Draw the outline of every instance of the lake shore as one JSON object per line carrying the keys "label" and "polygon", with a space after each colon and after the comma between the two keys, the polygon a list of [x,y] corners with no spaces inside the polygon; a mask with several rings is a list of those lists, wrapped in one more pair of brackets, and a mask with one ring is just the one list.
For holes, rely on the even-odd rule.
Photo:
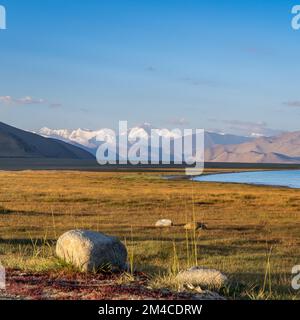
{"label": "lake shore", "polygon": [[[117,236],[127,245],[129,254],[137,270],[146,274],[151,280],[147,285],[157,288],[172,286],[168,279],[172,269],[184,269],[196,263],[192,244],[193,232],[187,232],[182,227],[193,219],[207,224],[207,230],[196,231],[197,264],[203,266],[218,269],[225,273],[238,286],[221,293],[229,298],[244,299],[263,299],[268,297],[275,299],[300,299],[299,293],[291,291],[290,278],[291,267],[299,263],[300,255],[298,236],[300,228],[298,216],[300,207],[300,190],[247,185],[212,183],[193,183],[187,180],[169,180],[160,178],[171,174],[167,172],[91,172],[69,171],[21,171],[19,172],[0,172],[0,260],[5,267],[13,270],[18,269],[26,273],[55,272],[68,272],[68,268],[55,257],[55,242],[60,235],[68,230],[81,228],[103,232],[107,234]],[[271,270],[272,292],[264,286],[267,258],[271,251]],[[162,229],[155,227],[155,222],[163,218],[172,219],[174,227]],[[209,169],[214,174],[217,169]]]}
{"label": "lake shore", "polygon": [[208,182],[215,183],[213,182],[223,183],[244,184],[260,186],[265,186],[287,188],[300,188],[300,179],[294,177],[300,175],[300,170],[294,169],[287,170],[283,169],[279,170],[278,169],[274,170],[259,170],[236,172],[231,172],[211,174],[204,175],[192,178],[193,181],[200,182]]}

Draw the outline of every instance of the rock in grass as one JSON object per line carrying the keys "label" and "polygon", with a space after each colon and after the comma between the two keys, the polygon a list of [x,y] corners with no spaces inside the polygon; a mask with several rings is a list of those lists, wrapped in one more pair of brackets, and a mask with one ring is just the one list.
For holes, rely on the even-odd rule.
{"label": "rock in grass", "polygon": [[207,229],[207,225],[203,224],[205,223],[195,222],[190,222],[192,223],[187,223],[184,227],[184,229],[189,230],[205,230]]}
{"label": "rock in grass", "polygon": [[101,270],[102,268],[122,269],[126,268],[127,252],[126,248],[116,237],[112,237],[101,233],[83,230],[73,230],[65,233],[57,240],[56,251],[57,256],[66,262],[73,265],[82,271],[89,272]]}
{"label": "rock in grass", "polygon": [[158,220],[155,225],[157,227],[170,227],[174,224],[173,223],[171,220],[167,219],[160,219],[162,220]]}
{"label": "rock in grass", "polygon": [[195,287],[199,287],[202,289],[210,288],[208,289],[219,289],[225,286],[228,280],[228,278],[218,270],[201,267],[193,267],[187,270],[182,271],[176,276],[176,280],[180,286],[185,287],[190,286]]}

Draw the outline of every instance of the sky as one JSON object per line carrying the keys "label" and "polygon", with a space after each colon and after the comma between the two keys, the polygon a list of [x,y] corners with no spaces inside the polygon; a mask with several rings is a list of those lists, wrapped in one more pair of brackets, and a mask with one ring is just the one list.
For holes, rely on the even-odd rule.
{"label": "sky", "polygon": [[251,133],[275,134],[281,131],[300,131],[300,62],[300,32],[291,28],[291,9],[298,1],[280,0],[269,1],[207,0],[129,0],[42,0],[0,0],[0,4],[6,8],[7,30],[0,30],[0,121],[28,130],[36,130],[45,126],[52,128],[88,128],[93,130],[105,127],[116,128],[119,120],[128,120],[132,126],[147,122],[156,127],[177,128],[204,128],[208,130],[247,135]]}

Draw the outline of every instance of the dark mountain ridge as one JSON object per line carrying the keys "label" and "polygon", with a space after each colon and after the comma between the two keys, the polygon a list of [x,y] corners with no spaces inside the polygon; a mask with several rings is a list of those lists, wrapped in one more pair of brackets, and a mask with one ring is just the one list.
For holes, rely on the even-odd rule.
{"label": "dark mountain ridge", "polygon": [[36,134],[19,129],[0,122],[0,158],[44,158],[67,159],[94,159],[93,155],[86,151],[78,147],[71,145],[60,140],[42,137]]}

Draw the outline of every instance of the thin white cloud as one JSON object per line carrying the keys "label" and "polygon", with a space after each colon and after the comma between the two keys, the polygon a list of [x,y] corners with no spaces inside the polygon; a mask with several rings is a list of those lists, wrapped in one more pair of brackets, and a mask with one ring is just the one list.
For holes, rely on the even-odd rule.
{"label": "thin white cloud", "polygon": [[186,119],[183,117],[181,118],[174,118],[169,120],[168,123],[168,124],[180,126],[185,126],[186,124],[186,126],[190,124],[190,122]]}
{"label": "thin white cloud", "polygon": [[285,102],[282,104],[289,107],[293,107],[300,108],[300,101],[295,100],[297,101],[291,101]]}
{"label": "thin white cloud", "polygon": [[249,121],[231,120],[222,120],[224,121],[220,121],[225,125],[222,129],[222,131],[226,132],[240,135],[257,137],[258,136],[275,136],[283,132],[283,131],[275,129],[269,128],[267,123],[265,122],[253,122]]}
{"label": "thin white cloud", "polygon": [[0,104],[7,106],[14,107],[18,106],[35,105],[48,105],[48,107],[54,109],[62,107],[62,103],[56,103],[50,102],[45,99],[38,98],[34,98],[30,96],[20,97],[22,98],[17,98],[10,96],[6,95],[8,96],[0,96]]}
{"label": "thin white cloud", "polygon": [[186,77],[182,77],[180,80],[184,82],[189,85],[194,86],[201,86],[216,87],[220,85],[218,82],[210,79],[200,78],[196,78],[188,76]]}
{"label": "thin white cloud", "polygon": [[0,96],[0,103],[7,105],[18,106],[24,105],[43,104],[46,102],[44,99],[36,99],[30,96],[26,96],[21,98],[15,98],[11,96]]}

